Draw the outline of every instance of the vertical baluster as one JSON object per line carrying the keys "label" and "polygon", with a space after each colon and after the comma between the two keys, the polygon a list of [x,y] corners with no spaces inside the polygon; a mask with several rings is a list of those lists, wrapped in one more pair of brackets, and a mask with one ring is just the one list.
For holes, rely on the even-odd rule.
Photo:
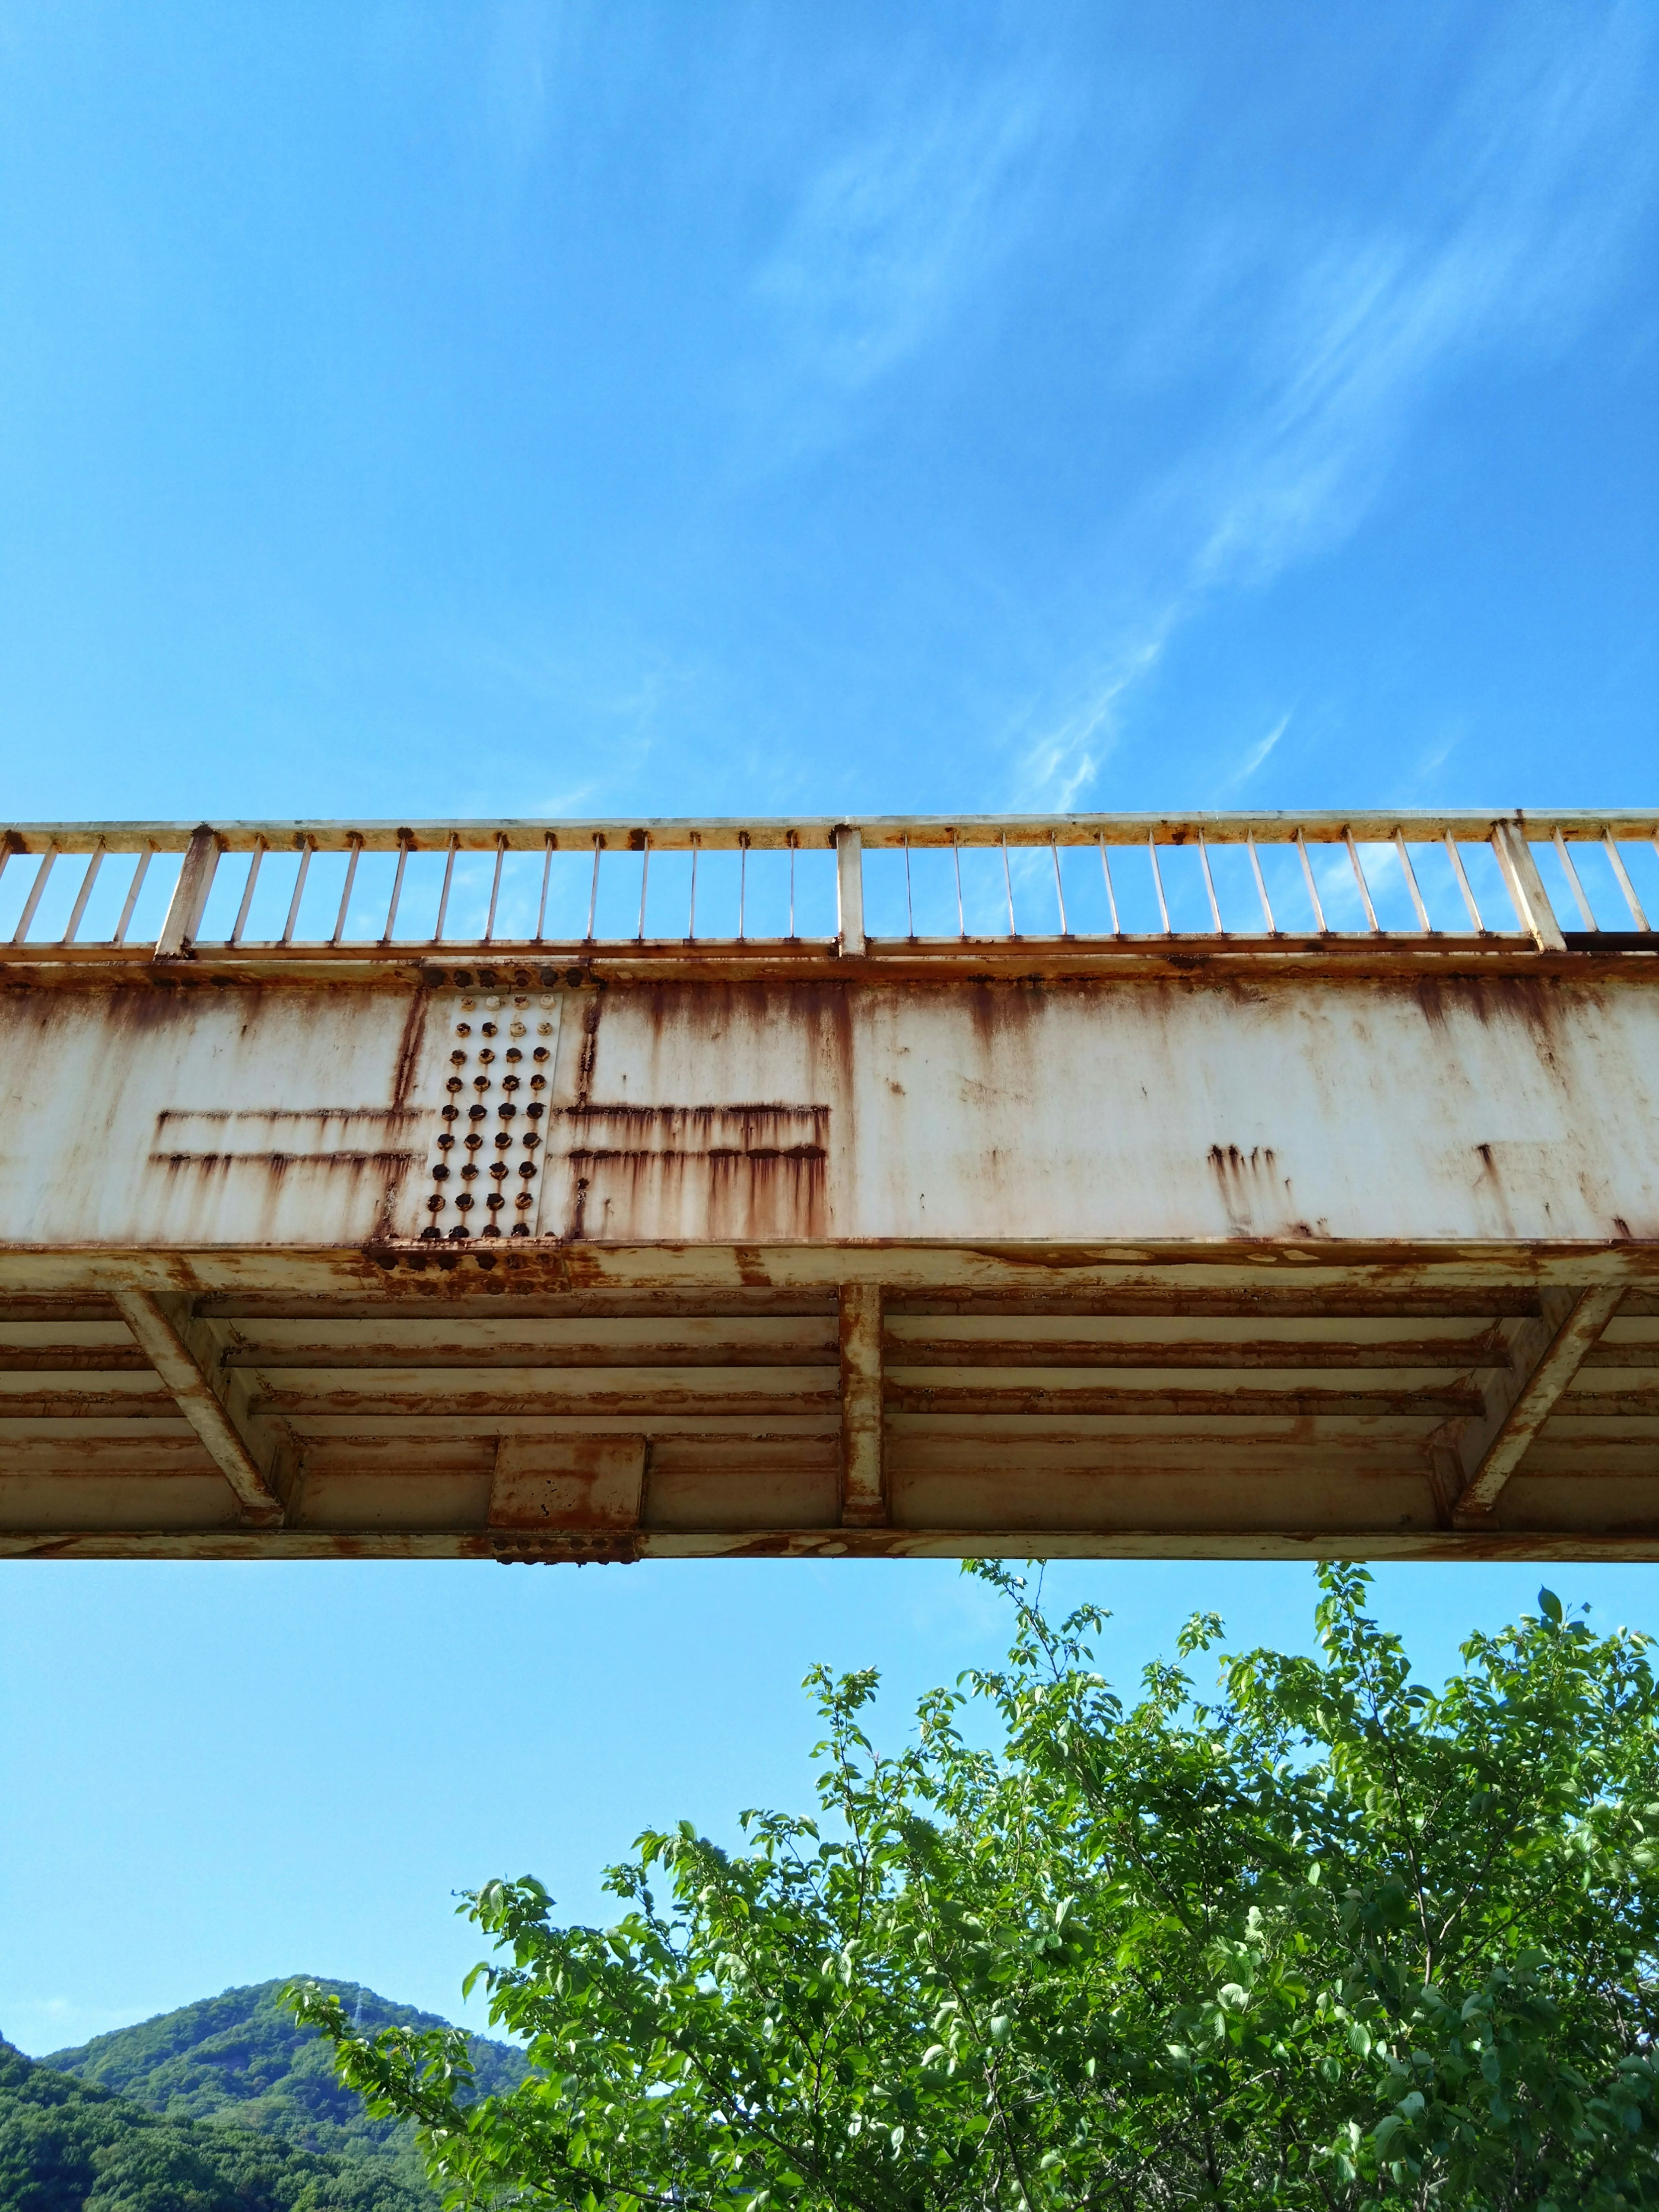
{"label": "vertical baluster", "polygon": [[1006,830],[1001,837],[1001,848],[1009,919],[1009,934],[1011,939],[1018,935]]}
{"label": "vertical baluster", "polygon": [[1158,907],[1161,918],[1163,933],[1166,937],[1172,934],[1156,842],[1155,835],[1149,834],[1148,848]]}
{"label": "vertical baluster", "polygon": [[1423,933],[1433,933],[1429,916],[1420,892],[1403,833],[1397,828],[1394,840],[1407,888],[1417,915],[1419,931]]}
{"label": "vertical baluster", "polygon": [[1051,856],[1053,860],[1062,937],[1069,936],[1070,933],[1064,898],[1063,885],[1056,836],[1051,832]]}
{"label": "vertical baluster", "polygon": [[1571,889],[1583,920],[1586,930],[1589,932],[1599,932],[1599,923],[1587,898],[1575,865],[1571,856],[1562,832],[1558,826],[1553,840]]}
{"label": "vertical baluster", "polygon": [[94,848],[76,896],[61,942],[66,946],[73,944],[105,854],[105,845],[100,838]]}
{"label": "vertical baluster", "polygon": [[459,848],[459,833],[452,831],[447,844],[445,867],[441,892],[441,897],[432,942],[435,945],[442,942],[447,917],[447,907],[451,893],[455,860]]}
{"label": "vertical baluster", "polygon": [[1329,933],[1319,895],[1303,830],[1299,827],[1295,833],[1295,841],[1300,857],[1305,880],[1316,918],[1317,933],[1322,935]]}
{"label": "vertical baluster", "polygon": [[1220,914],[1212,872],[1211,863],[1204,835],[1200,830],[1198,835],[1198,847],[1215,934],[1225,934]]}
{"label": "vertical baluster", "polygon": [[915,934],[914,923],[909,840],[908,835],[902,840],[907,905],[907,935],[909,940],[914,941]]}
{"label": "vertical baluster", "polygon": [[584,942],[590,943],[593,942],[601,857],[604,842],[602,835],[596,833],[593,839],[594,854],[590,890],[590,900]]}
{"label": "vertical baluster", "polygon": [[410,848],[410,838],[408,832],[400,832],[398,842],[398,857],[381,943],[387,945],[392,942],[399,904],[406,864]]}
{"label": "vertical baluster", "polygon": [[688,942],[696,942],[696,909],[698,863],[700,849],[700,836],[694,832],[691,840],[691,866]]}
{"label": "vertical baluster", "polygon": [[354,831],[349,836],[349,860],[335,927],[330,942],[337,946],[342,940],[347,920],[349,906],[363,842],[361,834]]}
{"label": "vertical baluster", "polygon": [[124,944],[155,850],[154,846],[147,840],[137,860],[112,942],[118,945]]}
{"label": "vertical baluster", "polygon": [[305,888],[313,852],[313,842],[310,835],[302,836],[301,856],[294,891],[280,942],[286,946],[292,942]]}
{"label": "vertical baluster", "polygon": [[1646,933],[1650,926],[1611,830],[1604,832],[1603,842],[1637,930]]}
{"label": "vertical baluster", "polygon": [[636,942],[642,943],[644,939],[649,860],[651,854],[650,838],[647,834],[641,848],[642,859],[641,885],[636,936]]}
{"label": "vertical baluster", "polygon": [[1351,831],[1345,828],[1344,839],[1359,891],[1370,933],[1381,934],[1379,926],[1355,842]]}
{"label": "vertical baluster", "polygon": [[484,943],[494,942],[495,921],[507,845],[506,833],[498,832],[495,840],[495,856],[491,890],[488,908]]}
{"label": "vertical baluster", "polygon": [[738,939],[742,942],[746,936],[746,862],[750,840],[748,831],[739,831],[740,866],[739,891]]}
{"label": "vertical baluster", "polygon": [[263,835],[257,836],[250,858],[248,873],[229,940],[232,946],[240,945],[248,919],[258,875],[266,848],[266,842]]}
{"label": "vertical baluster", "polygon": [[1097,841],[1110,921],[1110,933],[1115,939],[1121,933],[1113,880],[1111,876],[1103,833],[1100,833]]}
{"label": "vertical baluster", "polygon": [[24,944],[58,856],[58,846],[55,840],[50,840],[45,846],[40,865],[12,938],[14,945]]}
{"label": "vertical baluster", "polygon": [[1267,892],[1253,833],[1247,836],[1248,849],[1268,934],[1276,937],[1279,933]]}
{"label": "vertical baluster", "polygon": [[545,915],[550,889],[551,864],[556,841],[556,833],[547,832],[544,836],[544,856],[534,943],[542,944],[544,935]]}
{"label": "vertical baluster", "polygon": [[960,848],[957,833],[952,830],[951,843],[955,876],[956,896],[958,912],[958,940],[965,940],[965,918],[960,866]]}
{"label": "vertical baluster", "polygon": [[1462,856],[1452,834],[1449,830],[1443,835],[1443,839],[1459,887],[1476,934],[1489,934],[1469,884]]}

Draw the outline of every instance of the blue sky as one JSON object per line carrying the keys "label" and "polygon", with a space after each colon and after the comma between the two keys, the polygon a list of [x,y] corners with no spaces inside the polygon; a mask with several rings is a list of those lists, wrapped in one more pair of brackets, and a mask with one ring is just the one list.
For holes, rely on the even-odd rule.
{"label": "blue sky", "polygon": [[[1094,806],[1652,803],[1654,797],[1659,18],[1650,6],[1123,4],[750,6],[0,4],[0,741],[9,817],[913,811]],[[593,1871],[646,1821],[802,1795],[811,1726],[793,1686],[813,1658],[885,1665],[899,1699],[996,1647],[989,1601],[945,1567],[743,1565],[553,1572],[472,1567],[8,1569],[0,1593],[0,2031],[41,2050],[243,1978],[313,1968],[447,2009],[474,1947],[447,1916],[450,1892],[500,1870],[539,1869],[576,1912],[596,1910]],[[1250,1636],[1301,1632],[1305,1570],[1098,1567],[1068,1577],[1117,1607],[1112,1664],[1132,1670],[1194,1605],[1220,1602]],[[1443,1568],[1385,1577],[1385,1601],[1443,1660],[1456,1627],[1529,1601],[1536,1574]],[[1649,1572],[1559,1568],[1554,1586],[1659,1628]]]}

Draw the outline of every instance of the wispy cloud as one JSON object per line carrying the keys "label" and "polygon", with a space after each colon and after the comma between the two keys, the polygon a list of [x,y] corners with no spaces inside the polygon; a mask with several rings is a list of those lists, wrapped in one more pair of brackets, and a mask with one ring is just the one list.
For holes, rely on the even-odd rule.
{"label": "wispy cloud", "polygon": [[[1206,324],[1219,334],[1209,367],[1226,358],[1233,393],[1215,422],[1107,525],[1116,554],[1164,583],[1168,611],[1157,623],[1157,650],[1140,651],[1145,617],[1104,614],[1107,637],[1020,756],[1020,776],[1047,774],[1056,792],[1099,766],[1101,731],[1121,725],[1130,687],[1152,672],[1174,634],[1220,592],[1251,589],[1343,542],[1382,498],[1424,415],[1457,380],[1491,362],[1541,360],[1577,337],[1620,274],[1659,185],[1659,144],[1648,112],[1659,18],[1628,6],[1594,17],[1507,20],[1413,174],[1370,222],[1315,211],[1252,226],[1235,204],[1210,219],[1227,249],[1187,253],[1170,311],[1186,345],[1132,349],[1133,381],[1142,388],[1161,359],[1165,374],[1190,374]],[[1264,763],[1284,726],[1233,776],[1239,783]],[[1248,270],[1252,314],[1238,315],[1242,268]]]}
{"label": "wispy cloud", "polygon": [[1011,70],[972,90],[896,91],[881,117],[823,163],[803,185],[778,243],[758,270],[754,285],[791,378],[848,398],[867,389],[923,347],[970,293],[985,289],[1019,235],[1031,203],[1024,189],[1033,158],[1053,143],[1057,118],[1051,92],[1036,76]]}
{"label": "wispy cloud", "polygon": [[1375,502],[1415,421],[1449,382],[1483,358],[1546,355],[1573,337],[1620,266],[1635,220],[1653,198],[1659,153],[1646,117],[1637,46],[1651,46],[1651,29],[1620,10],[1597,33],[1582,21],[1571,51],[1524,41],[1492,57],[1455,106],[1413,195],[1425,212],[1396,208],[1381,228],[1339,233],[1319,241],[1266,322],[1249,404],[1218,450],[1196,457],[1212,487],[1210,520],[1193,564],[1198,584],[1259,580],[1346,535]]}
{"label": "wispy cloud", "polygon": [[1119,733],[1119,701],[1155,666],[1180,618],[1181,607],[1175,603],[1148,618],[1138,632],[1122,640],[1109,666],[1098,672],[1054,720],[1043,717],[1043,726],[1033,735],[1028,724],[1037,717],[1032,709],[1017,760],[1010,803],[1018,807],[1049,811],[1069,812],[1095,781]]}
{"label": "wispy cloud", "polygon": [[1241,787],[1266,762],[1288,728],[1291,717],[1287,712],[1258,743],[1250,748],[1224,787],[1231,791]]}

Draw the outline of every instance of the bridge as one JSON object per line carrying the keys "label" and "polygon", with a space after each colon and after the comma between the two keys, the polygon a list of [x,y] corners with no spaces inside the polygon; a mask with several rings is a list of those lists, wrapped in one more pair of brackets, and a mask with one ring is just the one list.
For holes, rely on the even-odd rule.
{"label": "bridge", "polygon": [[28,1556],[451,1556],[547,1561],[716,1554],[1659,1558],[1659,932],[1655,817],[1516,812],[763,821],[18,824],[0,835],[0,1552]]}

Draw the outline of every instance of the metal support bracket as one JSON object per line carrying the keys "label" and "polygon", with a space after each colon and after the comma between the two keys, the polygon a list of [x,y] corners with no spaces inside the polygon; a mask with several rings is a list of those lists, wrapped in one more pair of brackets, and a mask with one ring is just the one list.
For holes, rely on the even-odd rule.
{"label": "metal support bracket", "polygon": [[886,1522],[888,1507],[885,1477],[882,1289],[875,1284],[843,1284],[840,1290],[840,1350],[842,1408],[841,1516],[843,1524],[873,1527]]}
{"label": "metal support bracket", "polygon": [[836,830],[838,934],[842,954],[851,957],[863,957],[866,949],[864,918],[861,838],[859,830],[843,826]]}
{"label": "metal support bracket", "polygon": [[253,1380],[248,1370],[225,1370],[220,1364],[220,1346],[210,1325],[193,1314],[187,1297],[133,1287],[115,1290],[114,1301],[138,1344],[221,1470],[236,1497],[244,1524],[260,1527],[280,1526],[285,1511],[277,1485],[292,1474],[292,1443],[285,1430],[252,1411]]}
{"label": "metal support bracket", "polygon": [[1548,1291],[1540,1298],[1540,1314],[1521,1322],[1510,1342],[1511,1366],[1494,1376],[1487,1386],[1484,1413],[1466,1422],[1455,1437],[1447,1437],[1462,1479],[1451,1514],[1454,1525],[1469,1529],[1487,1527],[1503,1490],[1619,1304],[1622,1285]]}

